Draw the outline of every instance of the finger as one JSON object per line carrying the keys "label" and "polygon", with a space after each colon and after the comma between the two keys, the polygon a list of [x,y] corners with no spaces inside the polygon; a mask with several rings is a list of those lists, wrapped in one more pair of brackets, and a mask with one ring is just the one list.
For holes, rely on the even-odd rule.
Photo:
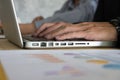
{"label": "finger", "polygon": [[39,36],[40,33],[49,27],[50,27],[56,24],[57,23],[47,23],[43,24],[40,28],[39,26],[39,30],[38,28],[37,31],[32,35],[35,36]]}
{"label": "finger", "polygon": [[84,31],[80,31],[78,32],[74,32],[65,34],[58,36],[56,36],[56,39],[59,40],[71,39],[76,38],[85,38],[86,36],[86,32]]}
{"label": "finger", "polygon": [[54,36],[60,35],[62,30],[64,30],[62,29],[66,27],[64,26],[62,26],[60,27],[55,30],[54,30],[51,32],[45,35],[44,37],[48,39],[52,39],[56,37]]}
{"label": "finger", "polygon": [[62,26],[60,27],[55,30],[54,30],[45,36],[47,39],[51,39],[59,35],[66,34],[67,33],[80,31],[84,31],[90,28],[92,26],[90,25],[89,25],[85,26],[87,25],[82,25],[82,28],[81,26],[73,25],[69,25],[67,26]]}
{"label": "finger", "polygon": [[81,23],[76,25],[80,27],[79,30],[84,30],[88,29],[92,27],[93,27],[97,26],[92,22],[84,22],[86,23]]}
{"label": "finger", "polygon": [[79,23],[82,24],[94,24],[94,22],[81,22],[83,23]]}
{"label": "finger", "polygon": [[60,30],[61,29],[63,29],[60,27],[64,26],[65,23],[57,23],[51,27],[48,27],[45,31],[41,32],[39,36],[43,36],[50,33],[53,33]]}

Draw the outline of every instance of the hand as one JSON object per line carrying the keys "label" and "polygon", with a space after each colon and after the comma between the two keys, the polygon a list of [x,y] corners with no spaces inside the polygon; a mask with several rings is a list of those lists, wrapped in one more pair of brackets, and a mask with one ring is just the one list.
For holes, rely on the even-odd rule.
{"label": "hand", "polygon": [[[117,34],[116,30],[114,26],[107,22],[84,22],[86,23],[81,23],[78,25],[80,29],[78,30],[80,31],[75,31],[68,33],[57,36],[56,37],[57,40],[61,40],[75,38],[84,38],[90,40],[95,40],[110,41],[116,41],[117,39]],[[82,31],[83,26],[84,28]]]}
{"label": "hand", "polygon": [[115,27],[107,22],[86,22],[78,24],[73,24],[61,22],[59,23],[47,23],[40,27],[34,35],[34,36],[43,37],[48,38],[46,39],[51,39],[56,38],[57,40],[61,40],[75,38],[82,38],[90,40],[102,40],[109,41],[113,41],[117,40],[117,33]]}
{"label": "hand", "polygon": [[34,18],[32,22],[32,23],[36,23],[34,22],[39,21],[43,19],[45,19],[41,16],[37,16],[39,17]]}
{"label": "hand", "polygon": [[[52,39],[59,35],[61,35],[67,33],[74,32],[82,30],[86,30],[88,28],[93,26],[94,25],[90,25],[86,27],[86,25],[83,26],[82,25],[84,24],[74,24],[62,22],[58,22],[56,23],[46,23],[41,26],[33,35],[33,36],[38,37],[44,37],[48,39]],[[82,26],[82,27],[81,28],[78,26]]]}
{"label": "hand", "polygon": [[[70,23],[58,22],[56,23],[46,23],[41,26],[40,27],[33,35],[33,36],[38,37],[44,37],[48,39],[50,39],[54,38],[57,34],[54,33],[58,32],[61,31],[64,27],[66,25],[72,25]],[[61,33],[62,32],[60,32],[60,33]]]}

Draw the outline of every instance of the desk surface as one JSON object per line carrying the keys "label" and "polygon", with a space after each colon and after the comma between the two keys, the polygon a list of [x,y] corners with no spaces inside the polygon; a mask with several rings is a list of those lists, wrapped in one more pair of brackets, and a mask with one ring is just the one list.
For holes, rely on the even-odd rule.
{"label": "desk surface", "polygon": [[11,43],[6,39],[0,39],[0,50],[6,50],[17,49],[21,49],[19,47]]}

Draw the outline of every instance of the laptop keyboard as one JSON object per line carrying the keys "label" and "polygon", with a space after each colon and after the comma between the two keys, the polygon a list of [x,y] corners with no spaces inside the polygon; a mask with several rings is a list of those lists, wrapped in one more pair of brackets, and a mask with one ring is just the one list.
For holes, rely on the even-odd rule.
{"label": "laptop keyboard", "polygon": [[[30,35],[23,36],[24,39],[32,41],[56,41],[56,39],[47,39],[43,37],[32,37],[31,35]],[[86,39],[82,38],[72,38],[74,39],[70,39],[62,40],[63,41],[88,41]]]}
{"label": "laptop keyboard", "polygon": [[27,35],[22,37],[24,38],[24,39],[32,41],[52,41],[50,40],[49,40],[43,37],[34,37]]}

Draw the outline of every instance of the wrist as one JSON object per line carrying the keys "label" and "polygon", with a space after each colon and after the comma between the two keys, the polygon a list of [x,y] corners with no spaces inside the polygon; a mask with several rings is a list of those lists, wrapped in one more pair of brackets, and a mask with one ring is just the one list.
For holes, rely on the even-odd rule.
{"label": "wrist", "polygon": [[27,24],[20,24],[21,33],[24,35],[33,33],[36,29],[34,25],[35,24],[29,23]]}
{"label": "wrist", "polygon": [[112,24],[115,28],[117,32],[117,38],[119,42],[120,38],[120,18],[116,18],[118,19],[114,19],[110,20],[110,24]]}
{"label": "wrist", "polygon": [[36,29],[35,25],[33,24],[35,23],[32,23],[28,24],[29,33],[34,33]]}

